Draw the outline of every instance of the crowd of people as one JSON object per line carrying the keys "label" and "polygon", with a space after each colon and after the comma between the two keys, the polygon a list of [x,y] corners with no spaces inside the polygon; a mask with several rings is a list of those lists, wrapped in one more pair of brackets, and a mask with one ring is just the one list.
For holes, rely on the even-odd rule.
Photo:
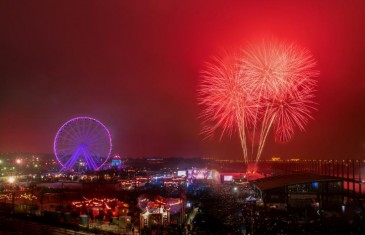
{"label": "crowd of people", "polygon": [[315,208],[307,208],[283,210],[273,209],[257,206],[255,202],[246,198],[256,197],[251,189],[247,186],[225,185],[220,185],[213,187],[206,188],[195,197],[200,202],[199,213],[195,218],[193,225],[193,231],[198,232],[203,231],[209,234],[309,234],[365,234],[365,219],[362,211],[349,210],[345,212],[337,211],[326,211]]}

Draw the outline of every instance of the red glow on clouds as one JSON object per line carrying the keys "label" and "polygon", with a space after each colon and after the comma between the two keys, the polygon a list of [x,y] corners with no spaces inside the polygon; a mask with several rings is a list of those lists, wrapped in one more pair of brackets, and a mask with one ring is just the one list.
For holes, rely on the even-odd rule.
{"label": "red glow on clouds", "polygon": [[0,1],[0,48],[0,151],[52,152],[52,142],[59,126],[71,118],[78,116],[92,116],[103,122],[112,131],[114,151],[124,156],[215,156],[223,158],[241,158],[241,151],[235,138],[222,140],[222,143],[201,141],[199,134],[201,126],[197,118],[199,111],[196,102],[196,92],[200,72],[208,59],[225,49],[234,50],[244,44],[272,37],[297,43],[301,47],[310,50],[318,62],[318,68],[321,72],[316,101],[319,105],[313,121],[308,124],[305,134],[297,134],[288,145],[275,145],[268,143],[263,155],[297,156],[312,158],[342,158],[349,155],[358,156],[365,151],[361,147],[365,139],[365,104],[363,55],[365,51],[365,1],[234,1],[229,4],[223,1],[166,1],[130,1],[35,1],[30,2]]}

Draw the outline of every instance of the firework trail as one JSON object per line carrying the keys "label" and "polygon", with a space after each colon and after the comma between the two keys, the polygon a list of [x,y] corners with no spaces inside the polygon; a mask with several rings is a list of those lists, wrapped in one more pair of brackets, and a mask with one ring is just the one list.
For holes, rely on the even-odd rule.
{"label": "firework trail", "polygon": [[[203,133],[209,137],[221,129],[221,139],[224,134],[231,135],[238,132],[240,139],[245,162],[259,160],[269,132],[273,127],[275,141],[284,143],[293,139],[295,128],[304,131],[306,125],[312,117],[311,112],[315,103],[313,101],[316,84],[315,78],[319,74],[314,68],[316,63],[309,51],[284,42],[270,41],[254,45],[250,45],[238,54],[215,59],[206,65],[206,69],[202,73],[202,79],[199,89],[198,97],[199,103],[204,108],[201,117],[205,126]],[[248,129],[252,130],[252,139],[250,155],[248,154],[247,139]],[[255,134],[259,135],[258,143],[255,143]],[[256,153],[254,147],[258,145]]]}
{"label": "firework trail", "polygon": [[[255,160],[258,161],[260,157],[269,132],[274,122],[276,126],[275,140],[279,142],[286,142],[290,140],[294,134],[294,129],[297,125],[302,132],[306,123],[310,117],[310,108],[313,103],[312,101],[314,88],[316,84],[314,78],[319,74],[314,69],[316,63],[309,52],[292,44],[287,44],[283,42],[272,41],[268,42],[263,42],[257,45],[251,45],[246,49],[242,51],[242,55],[239,59],[239,63],[242,79],[250,81],[253,93],[250,95],[257,95],[258,107],[260,110],[254,120],[253,131],[254,136],[257,128],[260,128],[259,132],[260,136]],[[254,141],[252,142],[251,149],[253,154]]]}
{"label": "firework trail", "polygon": [[245,161],[247,161],[246,130],[246,127],[251,125],[255,116],[255,100],[249,94],[251,93],[250,88],[241,77],[240,68],[237,64],[235,56],[220,58],[218,57],[206,65],[206,70],[202,72],[202,81],[199,88],[198,98],[199,104],[203,106],[204,110],[201,115],[204,126],[202,133],[211,138],[217,130],[221,129],[220,139],[225,134],[232,136],[233,133],[238,132],[240,139]]}

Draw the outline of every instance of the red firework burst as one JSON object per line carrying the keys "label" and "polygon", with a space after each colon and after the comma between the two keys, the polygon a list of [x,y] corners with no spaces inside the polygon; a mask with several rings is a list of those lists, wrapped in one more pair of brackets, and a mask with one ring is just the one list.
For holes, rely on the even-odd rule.
{"label": "red firework burst", "polygon": [[226,133],[230,135],[237,129],[239,129],[249,124],[255,115],[253,113],[253,99],[249,96],[249,92],[246,88],[247,86],[241,78],[238,65],[237,66],[235,57],[227,57],[225,58],[215,58],[212,63],[207,63],[206,69],[202,73],[202,80],[199,88],[198,98],[199,104],[205,107],[201,115],[201,116],[205,125],[203,131],[208,137],[212,136],[217,129],[222,128],[222,132],[221,136]]}
{"label": "red firework burst", "polygon": [[239,59],[241,73],[244,78],[249,81],[253,93],[257,93],[262,98],[271,98],[286,92],[301,83],[309,83],[318,73],[313,69],[316,64],[310,53],[306,50],[298,47],[293,44],[287,44],[283,42],[271,41],[265,41],[256,45],[251,45],[246,49],[242,50],[242,55]]}
{"label": "red firework burst", "polygon": [[310,119],[312,119],[311,111],[315,109],[315,102],[313,101],[314,95],[314,89],[310,87],[312,86],[307,84],[308,85],[303,87],[292,89],[290,90],[280,96],[277,97],[273,100],[269,115],[274,119],[275,142],[285,143],[289,141],[293,138],[294,134],[295,127],[299,128],[299,130],[304,131],[306,126]]}
{"label": "red firework burst", "polygon": [[[241,140],[245,160],[248,161],[246,133],[251,133],[253,136],[260,135],[256,157],[256,162],[260,157],[265,141],[272,126],[274,126],[276,142],[286,142],[293,138],[295,127],[303,131],[311,116],[314,104],[313,100],[316,83],[314,79],[319,73],[314,69],[316,62],[308,51],[291,44],[270,41],[255,45],[251,45],[241,52],[239,56],[232,56],[224,60],[219,58],[210,63],[202,74],[202,80],[199,91],[199,103],[204,109],[201,116],[206,127],[202,131],[209,136],[222,127],[222,135],[226,133],[230,135],[237,130]],[[247,132],[247,128],[254,129],[250,132]]]}

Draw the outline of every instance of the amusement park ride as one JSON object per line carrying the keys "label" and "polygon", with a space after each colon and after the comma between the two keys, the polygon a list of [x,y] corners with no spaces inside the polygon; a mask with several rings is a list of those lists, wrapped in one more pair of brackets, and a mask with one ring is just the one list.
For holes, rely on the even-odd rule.
{"label": "amusement park ride", "polygon": [[54,152],[57,160],[62,167],[61,171],[79,172],[90,171],[96,171],[102,169],[103,166],[109,159],[112,147],[112,139],[110,133],[104,124],[94,118],[88,117],[76,117],[63,124],[57,133],[54,142]]}

